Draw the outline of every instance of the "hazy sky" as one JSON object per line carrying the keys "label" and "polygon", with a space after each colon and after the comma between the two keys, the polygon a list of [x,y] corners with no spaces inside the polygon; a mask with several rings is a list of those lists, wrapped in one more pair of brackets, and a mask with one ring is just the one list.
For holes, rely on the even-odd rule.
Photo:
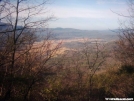
{"label": "hazy sky", "polygon": [[120,20],[125,19],[120,16],[116,15],[118,14],[112,13],[114,12],[122,14],[126,14],[127,12],[127,1],[125,0],[54,0],[54,1],[49,7],[57,19],[57,20],[50,23],[50,27],[54,27],[52,28],[58,27],[69,28],[84,29],[93,30],[100,29],[98,30],[109,29],[116,29],[119,27],[119,23],[118,20]]}

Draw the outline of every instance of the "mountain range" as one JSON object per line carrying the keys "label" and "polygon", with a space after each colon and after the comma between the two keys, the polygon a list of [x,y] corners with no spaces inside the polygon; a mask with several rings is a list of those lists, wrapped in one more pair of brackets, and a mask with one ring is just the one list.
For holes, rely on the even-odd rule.
{"label": "mountain range", "polygon": [[[83,39],[81,38],[85,39],[83,38],[90,39],[100,39],[107,42],[117,40],[118,38],[118,31],[117,29],[113,30],[84,30],[69,28],[63,28],[57,27],[59,28],[49,28],[48,27],[47,32],[46,29],[40,28],[36,30],[44,30],[45,30],[46,31],[43,31],[40,33],[38,33],[38,31],[37,32],[37,34],[42,34],[41,35],[41,36],[45,36],[48,32],[51,32],[53,37],[55,37],[55,39],[61,40],[72,39],[70,40],[75,39]],[[0,23],[0,29],[1,31],[7,29],[5,28],[9,28],[9,24],[8,24],[1,22]],[[18,28],[22,27],[20,26],[16,27]]]}
{"label": "mountain range", "polygon": [[117,29],[113,30],[82,30],[78,29],[66,28],[51,28],[49,29],[57,39],[72,39],[76,38],[74,39],[79,38],[77,39],[81,38],[96,39],[101,39],[105,41],[113,41],[118,39],[118,31]]}

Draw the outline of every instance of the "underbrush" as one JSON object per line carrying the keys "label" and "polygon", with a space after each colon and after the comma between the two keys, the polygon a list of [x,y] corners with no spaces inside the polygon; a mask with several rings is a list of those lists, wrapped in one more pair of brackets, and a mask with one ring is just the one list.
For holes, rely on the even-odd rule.
{"label": "underbrush", "polygon": [[[134,72],[131,71],[130,73],[129,69],[132,67],[128,68],[123,66],[117,69],[115,66],[115,68],[111,68],[102,73],[94,75],[93,81],[92,84],[93,85],[91,91],[90,100],[93,101],[104,101],[106,97],[107,98],[133,98],[134,92]],[[69,85],[65,83],[62,82],[62,79],[58,79],[58,87],[57,85],[56,87],[57,83],[53,83],[51,87],[46,89],[50,90],[46,92],[45,93],[45,89],[44,92],[48,100],[45,101],[88,101],[89,99],[89,89],[88,85],[83,82],[80,83],[84,83],[80,85],[82,86],[78,86],[77,82],[73,81],[68,81],[69,83],[71,82],[71,85]],[[47,96],[48,95],[50,96]]]}

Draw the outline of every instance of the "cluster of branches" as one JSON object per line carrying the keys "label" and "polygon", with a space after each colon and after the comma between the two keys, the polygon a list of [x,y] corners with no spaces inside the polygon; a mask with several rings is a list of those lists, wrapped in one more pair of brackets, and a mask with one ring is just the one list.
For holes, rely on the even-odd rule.
{"label": "cluster of branches", "polygon": [[[60,100],[74,101],[78,100],[83,101],[90,101],[94,100],[98,93],[97,94],[93,93],[94,91],[94,78],[96,74],[100,70],[104,67],[105,67],[104,63],[106,62],[106,58],[108,57],[107,51],[104,44],[98,42],[92,43],[88,40],[84,40],[79,49],[73,50],[68,51],[66,55],[65,53],[64,56],[60,57],[62,61],[59,61],[60,66],[61,66],[64,68],[60,71],[59,71],[54,83],[51,84],[49,84],[53,86],[48,87],[48,91],[50,92],[50,96],[53,92],[55,95],[55,99]],[[51,97],[47,96],[49,100],[53,98],[51,95]],[[44,93],[49,94],[47,91],[44,91]]]}
{"label": "cluster of branches", "polygon": [[[48,66],[47,63],[56,53],[60,46],[60,43],[56,45],[53,45],[53,43],[50,39],[50,33],[45,36],[43,41],[39,44],[35,44],[39,39],[40,37],[36,33],[40,33],[41,29],[38,28],[45,28],[47,24],[47,22],[53,18],[53,16],[47,17],[47,16],[42,19],[37,18],[42,14],[46,15],[46,11],[44,7],[45,4],[47,4],[47,0],[39,1],[33,0],[35,1],[25,0],[1,0],[0,3],[0,56],[0,100],[6,101],[17,100],[38,100],[42,98],[41,89],[41,85],[45,85],[46,77],[55,73],[51,70],[53,66],[54,65]],[[31,2],[37,2],[35,3],[31,4],[33,3]]]}
{"label": "cluster of branches", "polygon": [[117,58],[121,61],[122,65],[129,65],[134,66],[134,18],[133,14],[134,16],[133,10],[134,12],[134,2],[133,0],[129,0],[128,4],[129,8],[128,13],[130,14],[127,16],[123,15],[119,15],[125,17],[129,20],[128,21],[122,22],[120,24],[119,35],[119,39],[116,43],[115,51],[116,55]]}
{"label": "cluster of branches", "polygon": [[[53,44],[50,33],[44,34],[46,35],[43,40],[39,43],[40,38],[37,33],[42,33],[42,28],[45,28],[47,26],[47,22],[53,18],[53,16],[43,16],[43,19],[37,18],[42,15],[46,15],[46,10],[43,6],[48,2],[47,0],[39,1],[33,0],[37,3],[30,4],[34,1],[26,0],[1,0],[0,3],[0,100],[6,101],[19,100],[25,100],[23,101],[30,100],[48,100],[50,96],[45,96],[46,91],[41,90],[46,86],[48,86],[46,82],[48,77],[56,74],[56,66],[64,68],[62,72],[63,73],[59,72],[58,79],[60,78],[61,74],[66,73],[62,77],[61,82],[69,88],[69,86],[75,80],[77,84],[74,86],[78,86],[78,99],[85,99],[89,101],[92,100],[93,78],[96,72],[102,65],[106,60],[107,55],[105,54],[104,47],[97,42],[94,44],[89,44],[88,41],[83,44],[83,48],[78,51],[78,50],[73,53],[67,55],[65,59],[60,58],[60,62],[56,60],[56,63],[50,63],[54,60],[53,56],[54,57],[60,47],[61,43]],[[121,62],[126,65],[134,65],[134,28],[133,17],[134,16],[130,15],[131,21],[130,25],[126,27],[120,27],[120,38],[117,42],[117,45],[115,49],[116,55]],[[86,99],[85,96],[80,97],[85,85],[86,87]],[[130,6],[132,12],[134,4],[132,0]],[[60,97],[60,91],[56,91],[57,96]]]}

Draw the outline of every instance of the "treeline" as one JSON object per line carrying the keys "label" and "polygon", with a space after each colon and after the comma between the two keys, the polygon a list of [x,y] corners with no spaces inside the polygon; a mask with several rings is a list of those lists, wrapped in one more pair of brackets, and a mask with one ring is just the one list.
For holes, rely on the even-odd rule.
{"label": "treeline", "polygon": [[[133,64],[134,56],[134,38],[133,29],[127,28],[123,28],[119,31],[124,34],[120,36],[120,38],[112,48],[112,50],[109,49],[102,44],[96,41],[93,45],[86,40],[85,41],[80,49],[69,51],[59,55],[58,53],[60,50],[62,42],[60,43],[55,43],[52,39],[51,33],[45,34],[45,37],[39,36],[38,34],[48,30],[37,30],[47,26],[47,22],[53,18],[53,16],[47,17],[43,19],[33,19],[41,14],[44,14],[44,4],[47,4],[47,1],[39,2],[31,6],[31,0],[17,0],[13,2],[6,0],[0,0],[0,20],[7,24],[6,28],[1,22],[0,37],[0,100],[3,101],[103,101],[107,98],[114,97],[133,97],[134,93],[134,62]],[[41,37],[43,40],[40,43],[39,41]],[[30,3],[27,7],[27,3]],[[21,27],[17,26],[21,25]]]}

